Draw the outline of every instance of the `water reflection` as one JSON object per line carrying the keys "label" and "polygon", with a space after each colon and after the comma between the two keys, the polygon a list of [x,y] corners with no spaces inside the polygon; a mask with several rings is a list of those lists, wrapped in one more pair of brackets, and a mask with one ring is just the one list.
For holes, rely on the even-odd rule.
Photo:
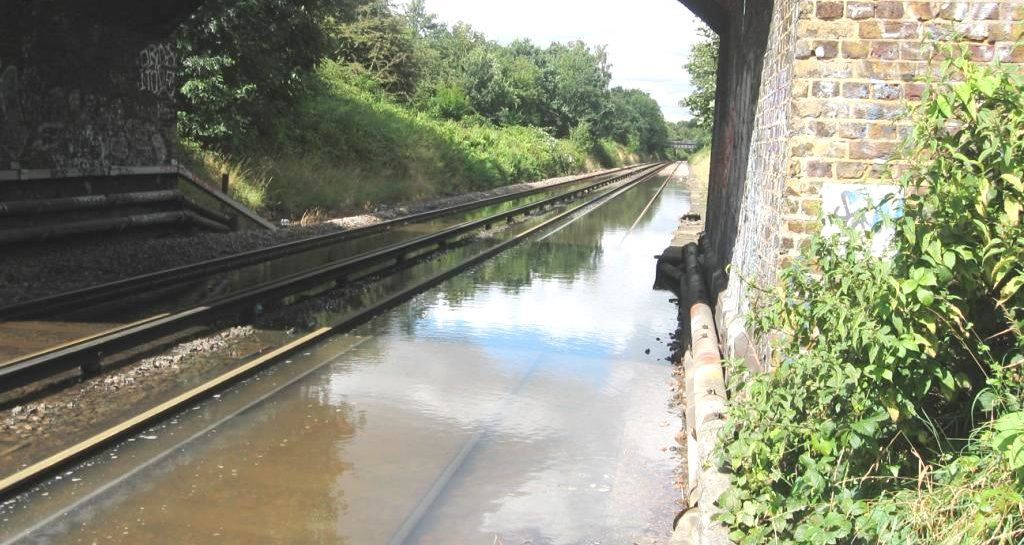
{"label": "water reflection", "polygon": [[[156,466],[142,471],[32,537],[37,543],[388,543],[399,535],[408,543],[649,543],[667,537],[674,505],[673,475],[678,462],[668,448],[680,423],[670,411],[668,349],[653,340],[673,329],[675,311],[665,295],[650,290],[651,256],[663,247],[677,220],[682,193],[671,187],[623,243],[626,232],[661,181],[643,185],[542,240],[527,243],[395,309],[353,332],[371,339],[205,435]],[[314,350],[309,361],[324,357]],[[246,387],[232,391],[245,397]]]}

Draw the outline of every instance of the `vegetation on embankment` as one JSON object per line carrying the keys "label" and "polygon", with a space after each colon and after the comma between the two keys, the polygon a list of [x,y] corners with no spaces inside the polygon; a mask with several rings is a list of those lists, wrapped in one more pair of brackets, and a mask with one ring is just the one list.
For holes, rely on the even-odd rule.
{"label": "vegetation on embankment", "polygon": [[699,187],[707,187],[709,183],[711,163],[711,151],[710,146],[706,146],[695,152],[688,158],[688,165],[690,169],[690,174],[691,178],[697,181]]}
{"label": "vegetation on embankment", "polygon": [[[778,287],[762,291],[747,324],[760,336],[774,341],[773,372],[749,376],[739,364],[732,369],[729,426],[723,435],[722,463],[731,474],[731,489],[720,500],[732,538],[738,543],[917,543],[944,544],[1021,543],[1024,539],[1024,272],[1024,77],[1014,69],[953,60],[915,110],[915,130],[903,158],[908,171],[902,178],[905,197],[902,214],[889,214],[868,234],[837,224],[836,233],[816,236],[797,261],[782,271]],[[874,243],[891,235],[883,253]]]}
{"label": "vegetation on embankment", "polygon": [[[539,47],[523,40],[502,46],[462,24],[451,27],[438,23],[420,1],[411,1],[401,13],[382,0],[311,0],[300,5],[266,0],[210,0],[178,33],[184,69],[179,127],[186,164],[210,179],[229,171],[235,195],[252,207],[276,214],[295,216],[312,207],[343,211],[578,172],[664,156],[668,130],[657,103],[643,92],[609,87],[611,76],[604,49],[577,42]],[[255,20],[274,20],[274,28],[253,27]]]}

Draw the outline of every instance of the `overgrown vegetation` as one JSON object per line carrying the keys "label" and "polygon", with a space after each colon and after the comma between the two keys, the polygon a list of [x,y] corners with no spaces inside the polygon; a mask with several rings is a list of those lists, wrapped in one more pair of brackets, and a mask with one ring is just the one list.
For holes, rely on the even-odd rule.
{"label": "overgrown vegetation", "polygon": [[298,3],[273,0],[210,0],[178,33],[183,68],[179,130],[192,164],[213,174],[227,167],[238,172],[232,186],[246,191],[249,204],[294,216],[309,208],[350,209],[580,171],[588,167],[608,167],[664,154],[669,132],[656,101],[641,91],[609,87],[611,74],[604,49],[577,42],[540,47],[524,40],[500,45],[463,24],[447,27],[426,11],[423,0],[411,1],[401,13],[384,0],[306,0]]}
{"label": "overgrown vegetation", "polygon": [[[762,293],[748,323],[760,337],[774,339],[774,372],[750,376],[737,366],[730,371],[733,401],[722,453],[723,466],[731,472],[732,488],[720,500],[732,538],[739,543],[1019,543],[1024,541],[1024,420],[1021,403],[1024,386],[1024,226],[1024,78],[1015,70],[951,59],[944,75],[915,109],[915,132],[904,157],[910,170],[902,177],[905,195],[902,215],[884,217],[868,234],[838,224],[836,233],[816,236],[797,261],[783,271],[779,287]],[[889,249],[880,252],[875,240],[891,234]]]}

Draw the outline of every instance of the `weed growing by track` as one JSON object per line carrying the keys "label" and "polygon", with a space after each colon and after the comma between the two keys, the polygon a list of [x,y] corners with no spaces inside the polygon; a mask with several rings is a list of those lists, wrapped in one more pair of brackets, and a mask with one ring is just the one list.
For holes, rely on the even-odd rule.
{"label": "weed growing by track", "polygon": [[[763,292],[747,323],[760,337],[774,339],[773,372],[751,376],[737,364],[731,370],[732,405],[721,451],[722,464],[731,474],[732,488],[719,500],[732,538],[738,543],[1020,543],[1024,538],[1024,294],[1024,225],[1024,77],[1016,71],[954,59],[946,63],[946,73],[915,108],[913,140],[903,156],[910,169],[902,180],[906,196],[903,216],[886,218],[867,235],[840,225],[837,234],[816,236],[794,264],[783,270],[778,288]],[[888,228],[894,233],[889,252],[880,256],[872,244]],[[947,83],[962,73],[963,83]]]}

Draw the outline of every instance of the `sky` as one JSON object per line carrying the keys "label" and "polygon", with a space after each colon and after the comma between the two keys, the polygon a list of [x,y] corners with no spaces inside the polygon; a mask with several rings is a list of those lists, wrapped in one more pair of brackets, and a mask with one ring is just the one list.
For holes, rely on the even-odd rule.
{"label": "sky", "polygon": [[690,117],[677,103],[689,93],[689,79],[682,67],[693,44],[700,39],[697,19],[677,0],[519,0],[502,2],[482,0],[426,0],[427,10],[449,25],[462,20],[491,39],[505,44],[519,38],[526,38],[543,47],[555,41],[564,42],[580,39],[591,45],[607,45],[613,75],[612,86],[640,89],[649,93],[661,106],[667,120],[676,121]]}

